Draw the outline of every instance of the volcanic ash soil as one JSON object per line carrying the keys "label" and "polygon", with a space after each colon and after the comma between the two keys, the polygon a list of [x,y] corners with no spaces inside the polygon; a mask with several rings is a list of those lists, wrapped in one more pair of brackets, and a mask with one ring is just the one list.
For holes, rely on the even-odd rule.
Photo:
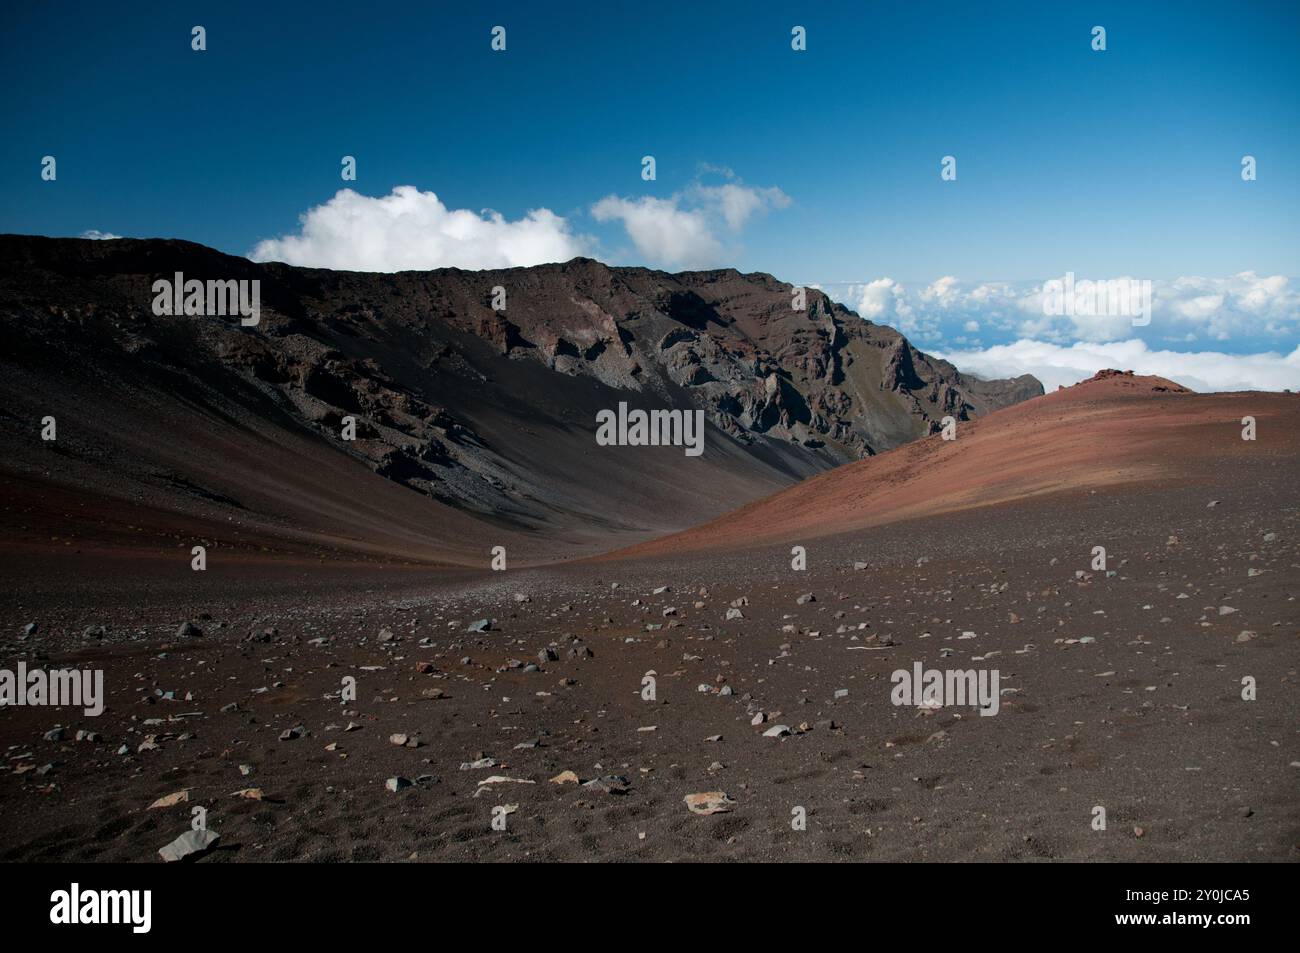
{"label": "volcanic ash soil", "polygon": [[[216,549],[204,574],[131,557],[87,557],[63,576],[31,574],[0,603],[4,664],[104,669],[107,709],[97,718],[68,709],[13,707],[0,711],[2,859],[161,862],[158,851],[188,831],[197,806],[217,839],[191,854],[198,862],[476,860],[1296,860],[1299,841],[1297,735],[1297,508],[1271,475],[1236,471],[1197,485],[1085,490],[904,522],[807,542],[807,570],[791,569],[790,545],[458,575],[397,567],[224,560]],[[920,661],[928,668],[998,669],[1000,712],[893,706],[890,674]],[[1106,547],[1106,569],[1093,569],[1093,547]],[[1243,679],[1254,679],[1256,699],[1243,700]]]}

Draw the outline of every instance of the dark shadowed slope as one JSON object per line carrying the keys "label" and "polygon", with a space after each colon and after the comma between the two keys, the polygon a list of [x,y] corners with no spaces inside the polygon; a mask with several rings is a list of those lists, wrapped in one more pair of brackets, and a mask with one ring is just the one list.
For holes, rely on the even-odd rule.
{"label": "dark shadowed slope", "polygon": [[[866,322],[813,291],[806,311],[791,310],[791,287],[768,276],[725,271],[680,274],[613,268],[589,260],[494,272],[435,271],[380,275],[261,265],[179,241],[91,241],[0,236],[0,394],[6,455],[0,471],[7,539],[27,546],[181,547],[197,535],[223,546],[327,558],[389,556],[426,562],[482,565],[495,544],[525,561],[550,561],[688,527],[813,474],[932,432],[945,414],[966,420],[1040,391],[1037,381],[978,382],[913,349],[898,332]],[[687,460],[680,447],[597,447],[595,414],[622,401],[641,408],[701,409],[709,422],[704,456]],[[259,280],[262,311],[259,325],[243,328],[236,317],[154,315],[152,282],[181,272],[186,279]],[[42,442],[39,422],[56,418],[58,440]],[[345,417],[356,418],[356,441],[341,439]],[[507,295],[504,312],[489,307],[497,287]]]}

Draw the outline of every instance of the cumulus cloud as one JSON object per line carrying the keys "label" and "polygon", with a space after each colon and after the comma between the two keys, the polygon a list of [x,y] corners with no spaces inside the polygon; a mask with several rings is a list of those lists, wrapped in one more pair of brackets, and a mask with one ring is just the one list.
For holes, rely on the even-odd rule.
{"label": "cumulus cloud", "polygon": [[1067,347],[1051,342],[1024,339],[983,349],[935,352],[961,369],[988,378],[1014,377],[1028,372],[1037,377],[1048,391],[1085,380],[1104,367],[1131,370],[1139,374],[1161,376],[1200,392],[1246,390],[1300,390],[1300,347],[1285,355],[1279,353],[1231,354],[1207,351],[1189,352],[1150,349],[1144,341],[1137,339],[1102,343],[1077,342]]}
{"label": "cumulus cloud", "polygon": [[933,282],[919,293],[921,300],[942,308],[950,308],[959,302],[961,294],[960,282],[955,276],[944,276]]}
{"label": "cumulus cloud", "polygon": [[82,232],[79,237],[92,240],[111,240],[123,237],[112,233],[95,229],[91,229]]}
{"label": "cumulus cloud", "polygon": [[856,308],[862,317],[878,322],[893,318],[909,318],[912,312],[905,287],[891,278],[881,278],[868,283],[861,287],[857,296]]}
{"label": "cumulus cloud", "polygon": [[633,199],[612,195],[603,198],[592,206],[591,214],[599,222],[620,222],[639,254],[652,264],[670,268],[708,268],[726,264],[739,253],[734,244],[747,224],[757,215],[790,205],[790,198],[778,188],[753,188],[735,179],[716,186],[697,182],[667,198],[645,196]]}
{"label": "cumulus cloud", "polygon": [[635,200],[608,195],[592,206],[592,215],[599,222],[620,221],[638,251],[654,264],[670,267],[706,267],[720,260],[724,253],[723,245],[714,234],[712,226],[702,209],[681,209],[678,198],[662,199],[647,196]]}
{"label": "cumulus cloud", "polygon": [[248,256],[257,261],[281,261],[295,265],[351,270],[385,272],[452,267],[479,269],[525,266],[566,260],[588,253],[588,241],[574,234],[567,220],[545,208],[536,209],[513,221],[490,209],[480,212],[447,208],[434,192],[423,192],[412,186],[397,186],[388,196],[368,197],[347,188],[300,216],[299,233],[259,242]]}

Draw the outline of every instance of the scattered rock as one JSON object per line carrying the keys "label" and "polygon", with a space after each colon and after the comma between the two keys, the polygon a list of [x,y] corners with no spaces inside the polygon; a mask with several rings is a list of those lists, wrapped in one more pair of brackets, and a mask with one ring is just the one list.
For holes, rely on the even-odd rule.
{"label": "scattered rock", "polygon": [[504,783],[512,783],[533,784],[537,782],[526,779],[512,778],[498,775],[494,775],[478,781],[479,787]]}
{"label": "scattered rock", "polygon": [[192,856],[204,853],[218,842],[220,836],[211,830],[189,830],[168,844],[159,849],[158,853],[165,862],[176,862]]}
{"label": "scattered rock", "polygon": [[702,815],[709,815],[730,812],[736,801],[723,791],[710,791],[686,795],[683,799],[690,811],[695,814]]}
{"label": "scattered rock", "polygon": [[189,789],[184,789],[159,798],[153,802],[148,806],[147,810],[151,810],[171,807],[189,800]]}
{"label": "scattered rock", "polygon": [[591,790],[611,795],[619,795],[624,794],[630,789],[631,783],[626,777],[615,775],[610,775],[586,781],[582,786]]}

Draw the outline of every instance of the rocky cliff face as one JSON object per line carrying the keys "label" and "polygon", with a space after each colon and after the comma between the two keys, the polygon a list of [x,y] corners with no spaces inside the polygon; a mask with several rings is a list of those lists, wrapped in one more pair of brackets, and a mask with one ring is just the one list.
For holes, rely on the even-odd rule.
{"label": "rocky cliff face", "polygon": [[[147,389],[170,408],[157,419],[202,426],[213,417],[266,420],[310,434],[386,478],[460,509],[519,526],[542,526],[559,511],[651,528],[650,506],[634,488],[639,478],[669,484],[686,479],[629,457],[596,453],[595,412],[626,400],[632,407],[702,409],[710,426],[705,455],[716,493],[681,484],[675,522],[701,518],[821,470],[888,449],[936,430],[946,414],[964,420],[1042,393],[1035,378],[982,382],[914,349],[899,332],[863,320],[811,288],[803,311],[792,309],[792,287],[769,276],[725,270],[671,274],[639,268],[614,268],[586,259],[522,269],[368,274],[257,264],[187,242],[156,240],[91,241],[0,236],[0,316],[9,386],[36,379],[95,399],[92,385],[114,390]],[[178,272],[188,279],[261,280],[261,321],[251,328],[232,317],[156,316],[150,284]],[[356,420],[356,440],[342,440],[344,417]],[[605,497],[617,500],[617,514],[601,508]],[[504,310],[491,306],[504,291]]]}

